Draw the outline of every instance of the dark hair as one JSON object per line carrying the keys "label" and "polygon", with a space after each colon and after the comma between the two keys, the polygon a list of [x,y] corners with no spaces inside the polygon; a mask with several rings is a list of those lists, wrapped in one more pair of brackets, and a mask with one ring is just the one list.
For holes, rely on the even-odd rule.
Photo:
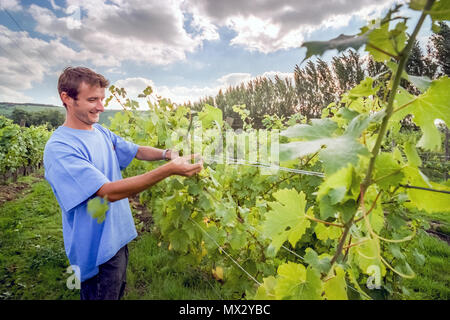
{"label": "dark hair", "polygon": [[[68,96],[76,100],[79,93],[79,87],[83,81],[90,86],[100,86],[101,88],[105,88],[109,86],[109,81],[103,76],[95,72],[88,68],[84,67],[67,67],[60,76],[58,80],[58,90],[59,94],[66,92]],[[65,103],[62,104],[66,107]]]}

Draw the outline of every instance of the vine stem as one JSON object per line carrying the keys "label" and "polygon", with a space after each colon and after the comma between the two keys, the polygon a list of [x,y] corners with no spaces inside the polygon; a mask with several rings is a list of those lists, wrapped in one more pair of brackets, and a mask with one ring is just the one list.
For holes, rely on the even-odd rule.
{"label": "vine stem", "polygon": [[345,226],[345,225],[333,223],[318,219],[317,218],[305,215],[306,218],[312,221],[313,221],[327,225],[333,226],[341,228],[344,228]]}
{"label": "vine stem", "polygon": [[382,191],[382,189],[377,195],[373,203],[372,204],[371,208],[364,214],[362,214],[364,215],[353,222],[356,223],[364,219],[365,219],[365,217],[369,215],[376,205],[377,202],[380,195],[381,195]]}
{"label": "vine stem", "polygon": [[122,107],[125,111],[128,111],[122,102],[117,96],[115,92],[112,92],[112,94]]}
{"label": "vine stem", "polygon": [[368,43],[367,45],[378,51],[383,53],[384,54],[393,58],[396,60],[400,59],[399,58],[398,56],[393,55],[390,53],[378,47],[373,45],[373,44]]}
{"label": "vine stem", "polygon": [[[409,53],[412,48],[418,33],[421,28],[424,21],[435,0],[427,0],[420,17],[405,47],[399,55],[400,61],[393,80],[391,90],[389,95],[384,117],[379,131],[377,139],[373,148],[366,176],[360,186],[360,205],[364,206],[364,195],[367,189],[372,182],[372,174],[375,166],[375,162],[381,147],[382,142],[387,131],[389,120],[392,116],[395,97],[400,83],[402,72],[405,67]],[[355,213],[346,224],[341,238],[339,242],[335,253],[330,262],[330,267],[329,272],[333,271],[333,264],[337,261],[341,254],[348,234],[353,222],[356,211]]]}
{"label": "vine stem", "polygon": [[388,124],[389,120],[393,113],[394,100],[400,83],[402,72],[405,67],[409,54],[412,48],[418,33],[427,15],[426,11],[428,11],[432,6],[435,0],[428,0],[423,10],[418,22],[405,47],[399,55],[400,59],[398,68],[397,68],[388,100],[387,104],[385,117],[383,119],[377,139],[374,147],[372,150],[372,156],[370,160],[368,170],[365,179],[362,183],[361,188],[367,189],[371,182],[372,173],[374,169],[375,161],[381,147],[382,141],[387,131]]}

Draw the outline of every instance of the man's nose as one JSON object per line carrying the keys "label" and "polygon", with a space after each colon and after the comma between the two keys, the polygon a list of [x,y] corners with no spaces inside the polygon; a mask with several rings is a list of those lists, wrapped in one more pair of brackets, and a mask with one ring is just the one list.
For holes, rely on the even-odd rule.
{"label": "man's nose", "polygon": [[99,99],[96,106],[96,110],[102,112],[104,111],[104,105],[102,101],[100,100]]}

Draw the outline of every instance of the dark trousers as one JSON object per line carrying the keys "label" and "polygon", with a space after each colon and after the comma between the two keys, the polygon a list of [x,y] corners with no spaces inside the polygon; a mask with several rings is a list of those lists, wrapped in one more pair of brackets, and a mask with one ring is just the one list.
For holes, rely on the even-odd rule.
{"label": "dark trousers", "polygon": [[128,262],[128,249],[126,245],[120,249],[113,258],[99,266],[99,273],[93,277],[81,282],[81,288],[80,292],[81,300],[120,300],[123,296],[126,283],[126,270]]}

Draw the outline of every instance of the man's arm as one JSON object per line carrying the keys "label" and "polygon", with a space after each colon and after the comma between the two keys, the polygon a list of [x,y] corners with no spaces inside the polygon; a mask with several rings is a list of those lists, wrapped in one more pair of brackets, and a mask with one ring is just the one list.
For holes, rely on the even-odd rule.
{"label": "man's arm", "polygon": [[114,202],[115,201],[130,197],[146,189],[160,181],[172,175],[191,176],[199,172],[203,169],[203,160],[195,164],[190,164],[190,160],[197,156],[193,155],[182,157],[176,158],[168,163],[161,166],[153,170],[140,175],[123,179],[117,181],[106,183],[96,192],[96,195],[102,197],[102,198],[107,197],[108,201]]}
{"label": "man's arm", "polygon": [[[161,160],[163,159],[162,155],[163,155],[164,150],[159,149],[157,148],[146,146],[139,146],[138,150],[136,154],[135,158],[139,160],[146,160],[148,161]],[[166,153],[166,158],[172,160],[178,157],[178,152],[170,150]]]}

